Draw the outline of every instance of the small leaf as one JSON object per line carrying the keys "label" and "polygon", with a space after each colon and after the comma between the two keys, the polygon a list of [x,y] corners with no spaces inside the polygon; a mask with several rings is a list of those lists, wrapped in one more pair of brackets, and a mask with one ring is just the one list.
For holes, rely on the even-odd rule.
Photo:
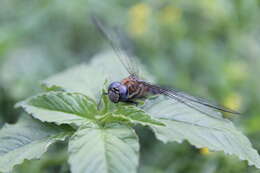
{"label": "small leaf", "polygon": [[162,122],[167,126],[151,126],[156,135],[158,139],[164,142],[169,142],[173,141],[182,142],[183,140],[187,140],[193,145],[199,148],[207,147],[211,150],[216,151],[223,151],[228,154],[232,154],[238,156],[242,160],[247,160],[249,163],[249,165],[254,165],[258,168],[260,168],[260,158],[256,150],[252,148],[252,146],[248,138],[236,129],[231,121],[226,119],[216,118],[205,115],[200,112],[184,106],[181,104],[162,96],[152,100],[147,100],[143,108],[146,112],[152,116],[157,118],[161,118]]}
{"label": "small leaf", "polygon": [[90,173],[94,172],[103,173],[118,173],[127,172],[132,173],[136,172],[138,164],[138,157],[139,149],[138,138],[133,130],[125,126],[114,125],[114,126],[105,127],[105,128],[90,127],[86,127],[77,131],[71,139],[69,143],[69,161],[71,168],[72,173]]}
{"label": "small leaf", "polygon": [[102,125],[114,123],[123,123],[128,125],[133,124],[133,123],[130,118],[129,118],[125,116],[120,114],[106,113],[106,114],[98,118],[99,121]]}
{"label": "small leaf", "polygon": [[94,117],[97,113],[96,107],[97,107],[95,102],[86,96],[82,94],[77,93],[59,92],[50,92],[37,95],[17,104],[17,105],[22,107],[30,114],[34,117],[44,122],[53,122],[59,125],[62,124],[73,124],[80,125],[86,122],[94,119]]}
{"label": "small leaf", "polygon": [[0,131],[0,172],[7,172],[11,171],[14,166],[21,163],[26,159],[30,160],[31,159],[37,159],[41,157],[43,153],[45,153],[50,145],[55,142],[64,140],[67,136],[71,135],[71,132],[64,129],[58,126],[50,124],[44,124],[37,120],[31,118],[27,116],[28,117],[23,117],[19,120],[17,124],[13,125],[5,125]]}
{"label": "small leaf", "polygon": [[155,125],[164,126],[164,122],[163,124],[160,120],[155,120],[157,119],[153,118],[144,111],[134,106],[124,106],[118,105],[116,110],[112,113],[118,115],[123,115],[125,117],[132,123],[144,125],[151,125],[151,124]]}

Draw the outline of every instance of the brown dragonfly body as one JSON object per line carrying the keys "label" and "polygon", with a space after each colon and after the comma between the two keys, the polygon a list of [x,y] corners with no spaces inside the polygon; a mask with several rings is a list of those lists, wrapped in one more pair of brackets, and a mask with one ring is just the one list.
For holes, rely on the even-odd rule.
{"label": "brown dragonfly body", "polygon": [[150,94],[158,94],[160,91],[157,89],[149,87],[145,82],[146,81],[141,80],[136,76],[132,74],[131,75],[126,78],[125,78],[119,82],[113,82],[109,85],[108,90],[108,95],[111,101],[115,103],[120,102],[126,102],[135,103],[133,100],[137,98],[143,98]]}
{"label": "brown dragonfly body", "polygon": [[156,94],[156,92],[152,90],[151,89],[151,88],[145,85],[144,85],[143,81],[139,80],[136,76],[132,75],[131,75],[128,77],[123,79],[120,83],[123,85],[127,86],[128,92],[128,99],[141,98],[147,96],[149,94]]}

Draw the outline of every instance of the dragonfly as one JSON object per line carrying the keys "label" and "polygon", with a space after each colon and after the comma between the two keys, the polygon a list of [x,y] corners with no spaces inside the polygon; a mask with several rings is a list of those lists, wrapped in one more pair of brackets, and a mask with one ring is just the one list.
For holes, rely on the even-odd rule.
{"label": "dragonfly", "polygon": [[120,81],[114,81],[109,85],[107,90],[107,94],[111,102],[116,103],[122,102],[138,104],[135,100],[140,98],[144,98],[150,95],[163,95],[167,97],[180,104],[182,104],[194,110],[206,115],[216,118],[216,115],[211,115],[216,112],[218,117],[221,111],[222,112],[233,114],[241,114],[236,111],[226,107],[211,102],[203,98],[193,96],[182,91],[176,89],[170,88],[165,88],[155,84],[148,82],[144,80],[139,77],[139,70],[134,56],[130,54],[126,47],[123,47],[122,41],[119,39],[123,38],[119,34],[115,29],[113,30],[106,25],[105,23],[95,16],[92,16],[92,21],[95,25],[98,30],[109,43],[120,61],[129,74],[129,76],[125,78]]}

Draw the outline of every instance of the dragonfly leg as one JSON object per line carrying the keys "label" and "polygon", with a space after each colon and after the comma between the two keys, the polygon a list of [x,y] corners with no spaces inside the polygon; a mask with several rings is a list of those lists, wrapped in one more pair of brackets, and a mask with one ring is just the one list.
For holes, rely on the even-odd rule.
{"label": "dragonfly leg", "polygon": [[138,106],[138,102],[132,100],[128,100],[124,102],[128,103],[133,104],[136,106]]}
{"label": "dragonfly leg", "polygon": [[138,88],[137,90],[129,95],[128,94],[128,98],[130,98],[130,99],[134,97],[140,93],[141,89],[142,88]]}

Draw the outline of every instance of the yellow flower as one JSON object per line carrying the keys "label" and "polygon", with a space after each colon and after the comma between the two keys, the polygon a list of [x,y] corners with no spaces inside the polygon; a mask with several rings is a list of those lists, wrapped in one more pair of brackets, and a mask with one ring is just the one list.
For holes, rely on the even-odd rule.
{"label": "yellow flower", "polygon": [[205,147],[200,149],[200,153],[203,155],[209,155],[210,153],[209,149]]}
{"label": "yellow flower", "polygon": [[161,12],[159,16],[161,21],[166,24],[174,24],[178,22],[181,16],[181,11],[180,9],[173,6],[166,6]]}
{"label": "yellow flower", "polygon": [[130,31],[135,35],[141,35],[145,33],[148,29],[148,21],[151,9],[150,8],[147,4],[143,3],[139,3],[131,8],[129,12],[130,18]]}
{"label": "yellow flower", "polygon": [[234,110],[238,110],[241,106],[242,102],[242,100],[241,96],[235,93],[233,93],[229,95],[224,101],[224,105],[229,108]]}

